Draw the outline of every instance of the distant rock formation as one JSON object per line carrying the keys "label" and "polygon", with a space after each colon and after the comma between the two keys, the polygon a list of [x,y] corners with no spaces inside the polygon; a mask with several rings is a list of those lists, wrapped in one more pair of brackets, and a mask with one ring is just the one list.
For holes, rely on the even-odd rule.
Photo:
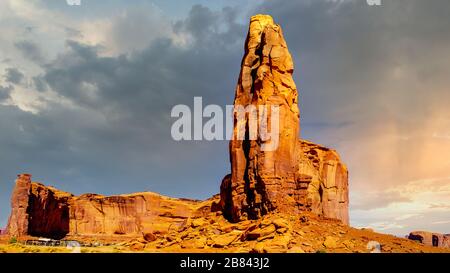
{"label": "distant rock formation", "polygon": [[[273,18],[267,15],[256,15],[251,18],[240,75],[236,89],[234,105],[246,107],[250,105],[257,106],[275,105],[279,107],[279,147],[274,151],[264,151],[261,147],[264,143],[263,139],[250,140],[250,115],[246,117],[244,126],[236,121],[234,126],[233,139],[230,144],[231,175],[224,177],[221,188],[221,204],[225,216],[231,221],[235,222],[245,219],[256,219],[271,211],[277,211],[296,213],[301,210],[310,210],[322,216],[339,219],[348,225],[348,171],[335,151],[306,141],[299,140],[300,127],[297,89],[292,77],[294,66],[280,26],[274,23]],[[239,129],[246,128],[245,139],[239,139]],[[235,110],[235,121],[239,119]]]}
{"label": "distant rock formation", "polygon": [[7,234],[14,236],[22,236],[26,235],[59,239],[69,235],[139,235],[149,232],[167,231],[171,228],[177,228],[190,217],[206,214],[210,212],[209,200],[204,202],[171,198],[148,192],[114,196],[104,196],[93,194],[88,194],[77,196],[37,183],[31,182],[31,174],[18,175],[11,203],[12,209],[7,228]]}
{"label": "distant rock formation", "polygon": [[446,234],[446,235],[438,233],[434,233],[425,231],[414,231],[409,234],[408,239],[412,240],[417,241],[425,245],[430,246],[439,247],[450,248],[450,234]]}

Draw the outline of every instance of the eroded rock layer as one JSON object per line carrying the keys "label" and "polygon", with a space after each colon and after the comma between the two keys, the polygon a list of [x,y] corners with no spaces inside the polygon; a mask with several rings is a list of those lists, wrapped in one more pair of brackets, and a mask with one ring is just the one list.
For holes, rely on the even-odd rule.
{"label": "eroded rock layer", "polygon": [[166,232],[172,228],[177,228],[190,217],[203,215],[211,210],[209,206],[210,201],[201,202],[197,201],[171,198],[148,192],[114,196],[105,196],[94,194],[88,194],[77,196],[37,183],[31,182],[31,175],[19,175],[12,197],[12,210],[7,229],[8,233],[13,236],[20,236],[27,235],[59,239],[66,236],[113,235],[140,235],[151,232]]}
{"label": "eroded rock layer", "polygon": [[[271,211],[297,213],[301,210],[309,210],[327,217],[339,219],[348,225],[348,171],[335,151],[309,142],[299,140],[300,127],[297,89],[292,77],[294,66],[280,26],[274,23],[269,15],[256,15],[251,18],[241,69],[235,96],[235,125],[230,146],[231,175],[224,178],[221,188],[221,204],[225,216],[231,221],[235,222],[245,219],[256,219]],[[273,150],[266,150],[261,147],[268,142],[261,138],[253,139],[249,137],[252,133],[251,115],[247,115],[243,120],[236,109],[254,106],[260,115],[259,106],[268,108],[274,105],[279,109],[278,147]],[[239,138],[241,128],[245,128],[245,138]],[[272,111],[268,111],[267,120],[271,120]]]}

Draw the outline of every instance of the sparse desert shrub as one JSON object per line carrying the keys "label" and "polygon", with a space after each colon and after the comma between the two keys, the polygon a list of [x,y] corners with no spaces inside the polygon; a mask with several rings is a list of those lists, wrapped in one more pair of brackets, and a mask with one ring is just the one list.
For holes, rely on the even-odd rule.
{"label": "sparse desert shrub", "polygon": [[9,244],[16,244],[18,241],[16,237],[11,237],[9,241]]}

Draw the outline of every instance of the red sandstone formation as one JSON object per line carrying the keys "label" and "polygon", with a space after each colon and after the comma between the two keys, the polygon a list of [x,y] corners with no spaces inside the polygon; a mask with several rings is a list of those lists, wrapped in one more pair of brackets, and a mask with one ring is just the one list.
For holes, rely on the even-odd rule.
{"label": "red sandstone formation", "polygon": [[[266,151],[261,148],[264,143],[262,139],[253,140],[248,137],[251,133],[250,114],[240,123],[237,111],[235,111],[235,123],[233,139],[230,143],[231,175],[224,178],[221,188],[221,203],[225,217],[234,222],[246,219],[256,219],[271,211],[296,213],[300,210],[309,210],[327,217],[339,219],[348,225],[348,171],[335,151],[315,144],[299,140],[299,131],[300,127],[297,89],[292,77],[294,66],[280,26],[274,23],[269,15],[255,15],[251,19],[242,65],[235,96],[235,106],[249,106],[274,105],[279,106],[279,145],[275,151]],[[239,139],[239,131],[245,127],[245,139]]]}
{"label": "red sandstone formation", "polygon": [[439,247],[450,248],[450,234],[445,235],[443,234],[429,232],[423,231],[414,231],[409,234],[408,239],[412,240],[417,241],[427,246]]}
{"label": "red sandstone formation", "polygon": [[27,174],[23,174],[18,176],[15,187],[12,194],[11,205],[11,214],[8,222],[7,229],[7,233],[13,235],[17,235],[19,236],[28,234],[29,217],[28,208],[31,191],[31,175]]}
{"label": "red sandstone formation", "polygon": [[298,199],[301,207],[328,218],[338,219],[347,225],[349,222],[349,212],[348,208],[349,202],[348,175],[348,171],[344,163],[342,163],[339,156],[336,151],[304,140],[298,141],[301,146],[301,151],[299,167],[299,176],[298,181],[300,189],[306,189],[300,192],[301,198]]}
{"label": "red sandstone formation", "polygon": [[[300,128],[297,90],[292,77],[293,63],[280,27],[274,23],[272,17],[265,15],[257,15],[251,19],[240,76],[236,90],[235,106],[249,106],[274,105],[279,107],[279,144],[275,150],[266,150],[261,147],[272,140],[249,138],[249,115],[241,122],[235,123],[234,134],[236,138],[230,142],[231,174],[225,177],[220,188],[220,202],[212,202],[215,198],[202,202],[170,198],[153,193],[139,193],[109,197],[93,194],[77,196],[37,183],[32,183],[30,174],[19,175],[12,197],[12,210],[7,229],[9,234],[16,236],[28,235],[52,238],[62,238],[66,236],[131,235],[144,235],[149,240],[153,240],[152,232],[169,232],[182,226],[192,217],[207,216],[213,211],[222,211],[225,217],[232,222],[238,222],[245,219],[257,219],[270,212],[278,212],[294,215],[306,210],[328,218],[338,219],[348,225],[348,171],[335,151],[303,140],[299,140],[299,132]],[[238,140],[238,129],[243,124],[246,138]],[[268,115],[269,120],[273,113],[269,110]]]}
{"label": "red sandstone formation", "polygon": [[8,234],[15,236],[31,235],[32,236],[53,238],[58,239],[70,235],[74,236],[79,235],[87,236],[92,235],[139,235],[149,232],[167,231],[172,228],[177,228],[189,218],[198,215],[203,215],[205,211],[210,211],[210,201],[203,202],[170,198],[148,192],[106,197],[94,194],[88,194],[77,196],[37,183],[31,183],[31,175],[26,174],[18,176],[12,199],[12,210],[7,229]]}

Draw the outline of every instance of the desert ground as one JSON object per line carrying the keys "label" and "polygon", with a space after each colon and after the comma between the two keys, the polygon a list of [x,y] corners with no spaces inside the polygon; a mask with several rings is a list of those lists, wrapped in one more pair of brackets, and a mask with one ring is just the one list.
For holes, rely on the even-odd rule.
{"label": "desert ground", "polygon": [[258,220],[250,220],[234,224],[229,222],[220,215],[211,215],[206,218],[189,219],[182,228],[170,230],[166,233],[147,234],[140,236],[111,236],[79,237],[69,236],[64,240],[74,240],[90,246],[82,246],[78,249],[64,247],[32,246],[24,244],[27,240],[36,239],[31,237],[17,238],[17,242],[11,242],[10,236],[2,236],[0,240],[0,253],[68,253],[72,252],[85,253],[181,253],[185,252],[194,253],[317,253],[370,253],[379,250],[383,253],[450,253],[450,249],[427,246],[412,240],[374,232],[369,229],[358,229],[347,226],[336,220],[323,218],[311,213],[304,212],[300,217],[276,214],[270,214]]}

